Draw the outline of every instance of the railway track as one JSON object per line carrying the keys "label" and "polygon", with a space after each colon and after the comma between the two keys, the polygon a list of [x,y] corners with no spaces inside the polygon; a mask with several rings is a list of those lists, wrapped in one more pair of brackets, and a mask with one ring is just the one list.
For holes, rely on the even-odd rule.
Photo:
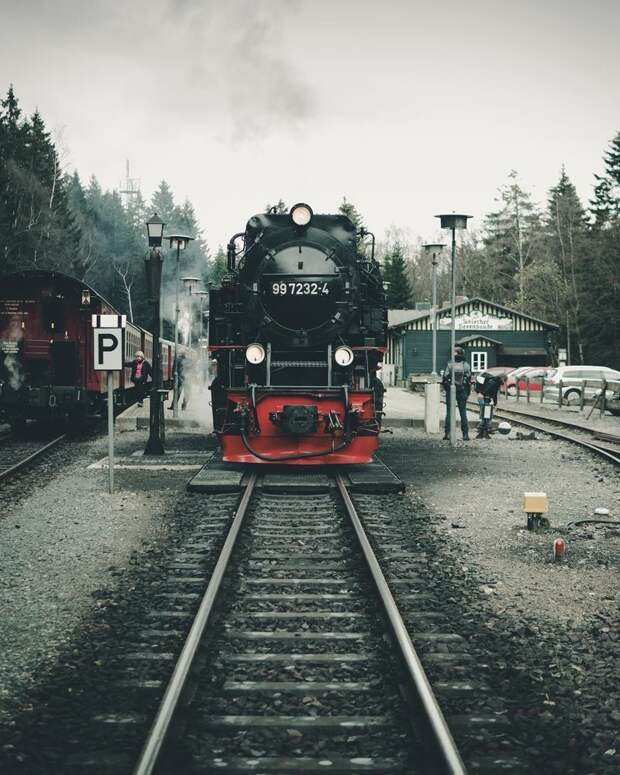
{"label": "railway track", "polygon": [[0,436],[0,482],[5,481],[43,455],[57,446],[67,437],[65,433],[51,439],[41,440],[19,438],[8,432]]}
{"label": "railway track", "polygon": [[496,418],[508,420],[536,431],[543,432],[554,437],[574,443],[592,451],[608,460],[616,465],[620,465],[620,444],[614,442],[613,435],[603,434],[596,430],[587,428],[575,423],[557,418],[548,418],[521,410],[507,409],[503,406],[494,413]]}
{"label": "railway track", "polygon": [[[280,773],[290,772],[465,773],[465,768],[389,587],[411,583],[409,578],[386,579],[344,481],[339,477],[321,492],[301,494],[278,487],[273,490],[252,473],[135,769],[135,775],[174,771]],[[162,621],[174,619],[175,611],[161,611]],[[180,601],[189,594],[186,587],[177,593]]]}

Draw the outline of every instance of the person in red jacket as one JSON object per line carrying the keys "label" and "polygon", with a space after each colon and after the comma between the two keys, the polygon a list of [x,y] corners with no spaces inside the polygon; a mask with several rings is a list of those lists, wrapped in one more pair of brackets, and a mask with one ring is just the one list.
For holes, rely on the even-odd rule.
{"label": "person in red jacket", "polygon": [[138,406],[143,406],[144,398],[146,394],[146,385],[149,378],[152,379],[152,371],[151,364],[146,360],[142,351],[137,351],[135,360],[125,363],[126,368],[131,368],[131,380],[135,387],[136,396],[138,401]]}

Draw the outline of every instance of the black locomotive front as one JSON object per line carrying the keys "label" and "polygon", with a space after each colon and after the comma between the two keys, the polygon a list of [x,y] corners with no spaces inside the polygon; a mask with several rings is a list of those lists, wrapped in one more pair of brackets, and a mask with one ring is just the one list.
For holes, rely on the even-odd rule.
{"label": "black locomotive front", "polygon": [[[353,223],[344,215],[315,215],[306,204],[296,205],[289,214],[260,214],[249,219],[245,231],[231,239],[228,252],[228,272],[220,289],[211,291],[210,318],[210,347],[218,363],[217,377],[212,388],[215,426],[225,447],[230,438],[252,434],[262,443],[276,432],[268,447],[270,451],[281,449],[285,436],[298,442],[327,432],[335,438],[352,419],[374,437],[378,432],[380,416],[375,406],[353,407],[355,390],[371,395],[385,344],[386,309],[381,275],[371,249],[367,257],[364,245],[368,233],[357,233]],[[259,390],[262,406],[269,395],[272,408],[266,420],[259,418],[255,391]],[[312,397],[319,389],[334,399],[329,408]],[[282,404],[282,396],[298,396],[305,392],[305,400]],[[302,452],[283,457],[302,460],[313,455]]]}

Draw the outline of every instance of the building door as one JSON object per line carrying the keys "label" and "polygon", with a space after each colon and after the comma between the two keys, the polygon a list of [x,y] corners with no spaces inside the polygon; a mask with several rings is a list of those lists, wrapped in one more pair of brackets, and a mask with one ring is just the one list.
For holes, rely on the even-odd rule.
{"label": "building door", "polygon": [[483,371],[487,369],[488,358],[487,357],[488,355],[486,351],[473,351],[471,354],[471,368],[473,372],[479,372]]}

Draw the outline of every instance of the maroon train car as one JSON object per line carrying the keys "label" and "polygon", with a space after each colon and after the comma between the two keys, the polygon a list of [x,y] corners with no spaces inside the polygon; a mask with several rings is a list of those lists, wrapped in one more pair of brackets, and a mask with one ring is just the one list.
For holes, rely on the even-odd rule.
{"label": "maroon train car", "polygon": [[[105,373],[93,370],[92,314],[119,314],[115,308],[85,283],[56,272],[29,270],[2,277],[0,291],[0,416],[15,427],[30,419],[64,418],[72,420],[99,415],[105,406]],[[148,360],[152,361],[153,345],[151,333],[128,322],[125,332],[125,361],[131,361],[138,350],[142,350]],[[130,401],[133,389],[130,379],[130,368],[114,374],[115,401],[122,403]],[[173,343],[162,341],[162,370],[165,384],[171,381],[173,353]]]}

